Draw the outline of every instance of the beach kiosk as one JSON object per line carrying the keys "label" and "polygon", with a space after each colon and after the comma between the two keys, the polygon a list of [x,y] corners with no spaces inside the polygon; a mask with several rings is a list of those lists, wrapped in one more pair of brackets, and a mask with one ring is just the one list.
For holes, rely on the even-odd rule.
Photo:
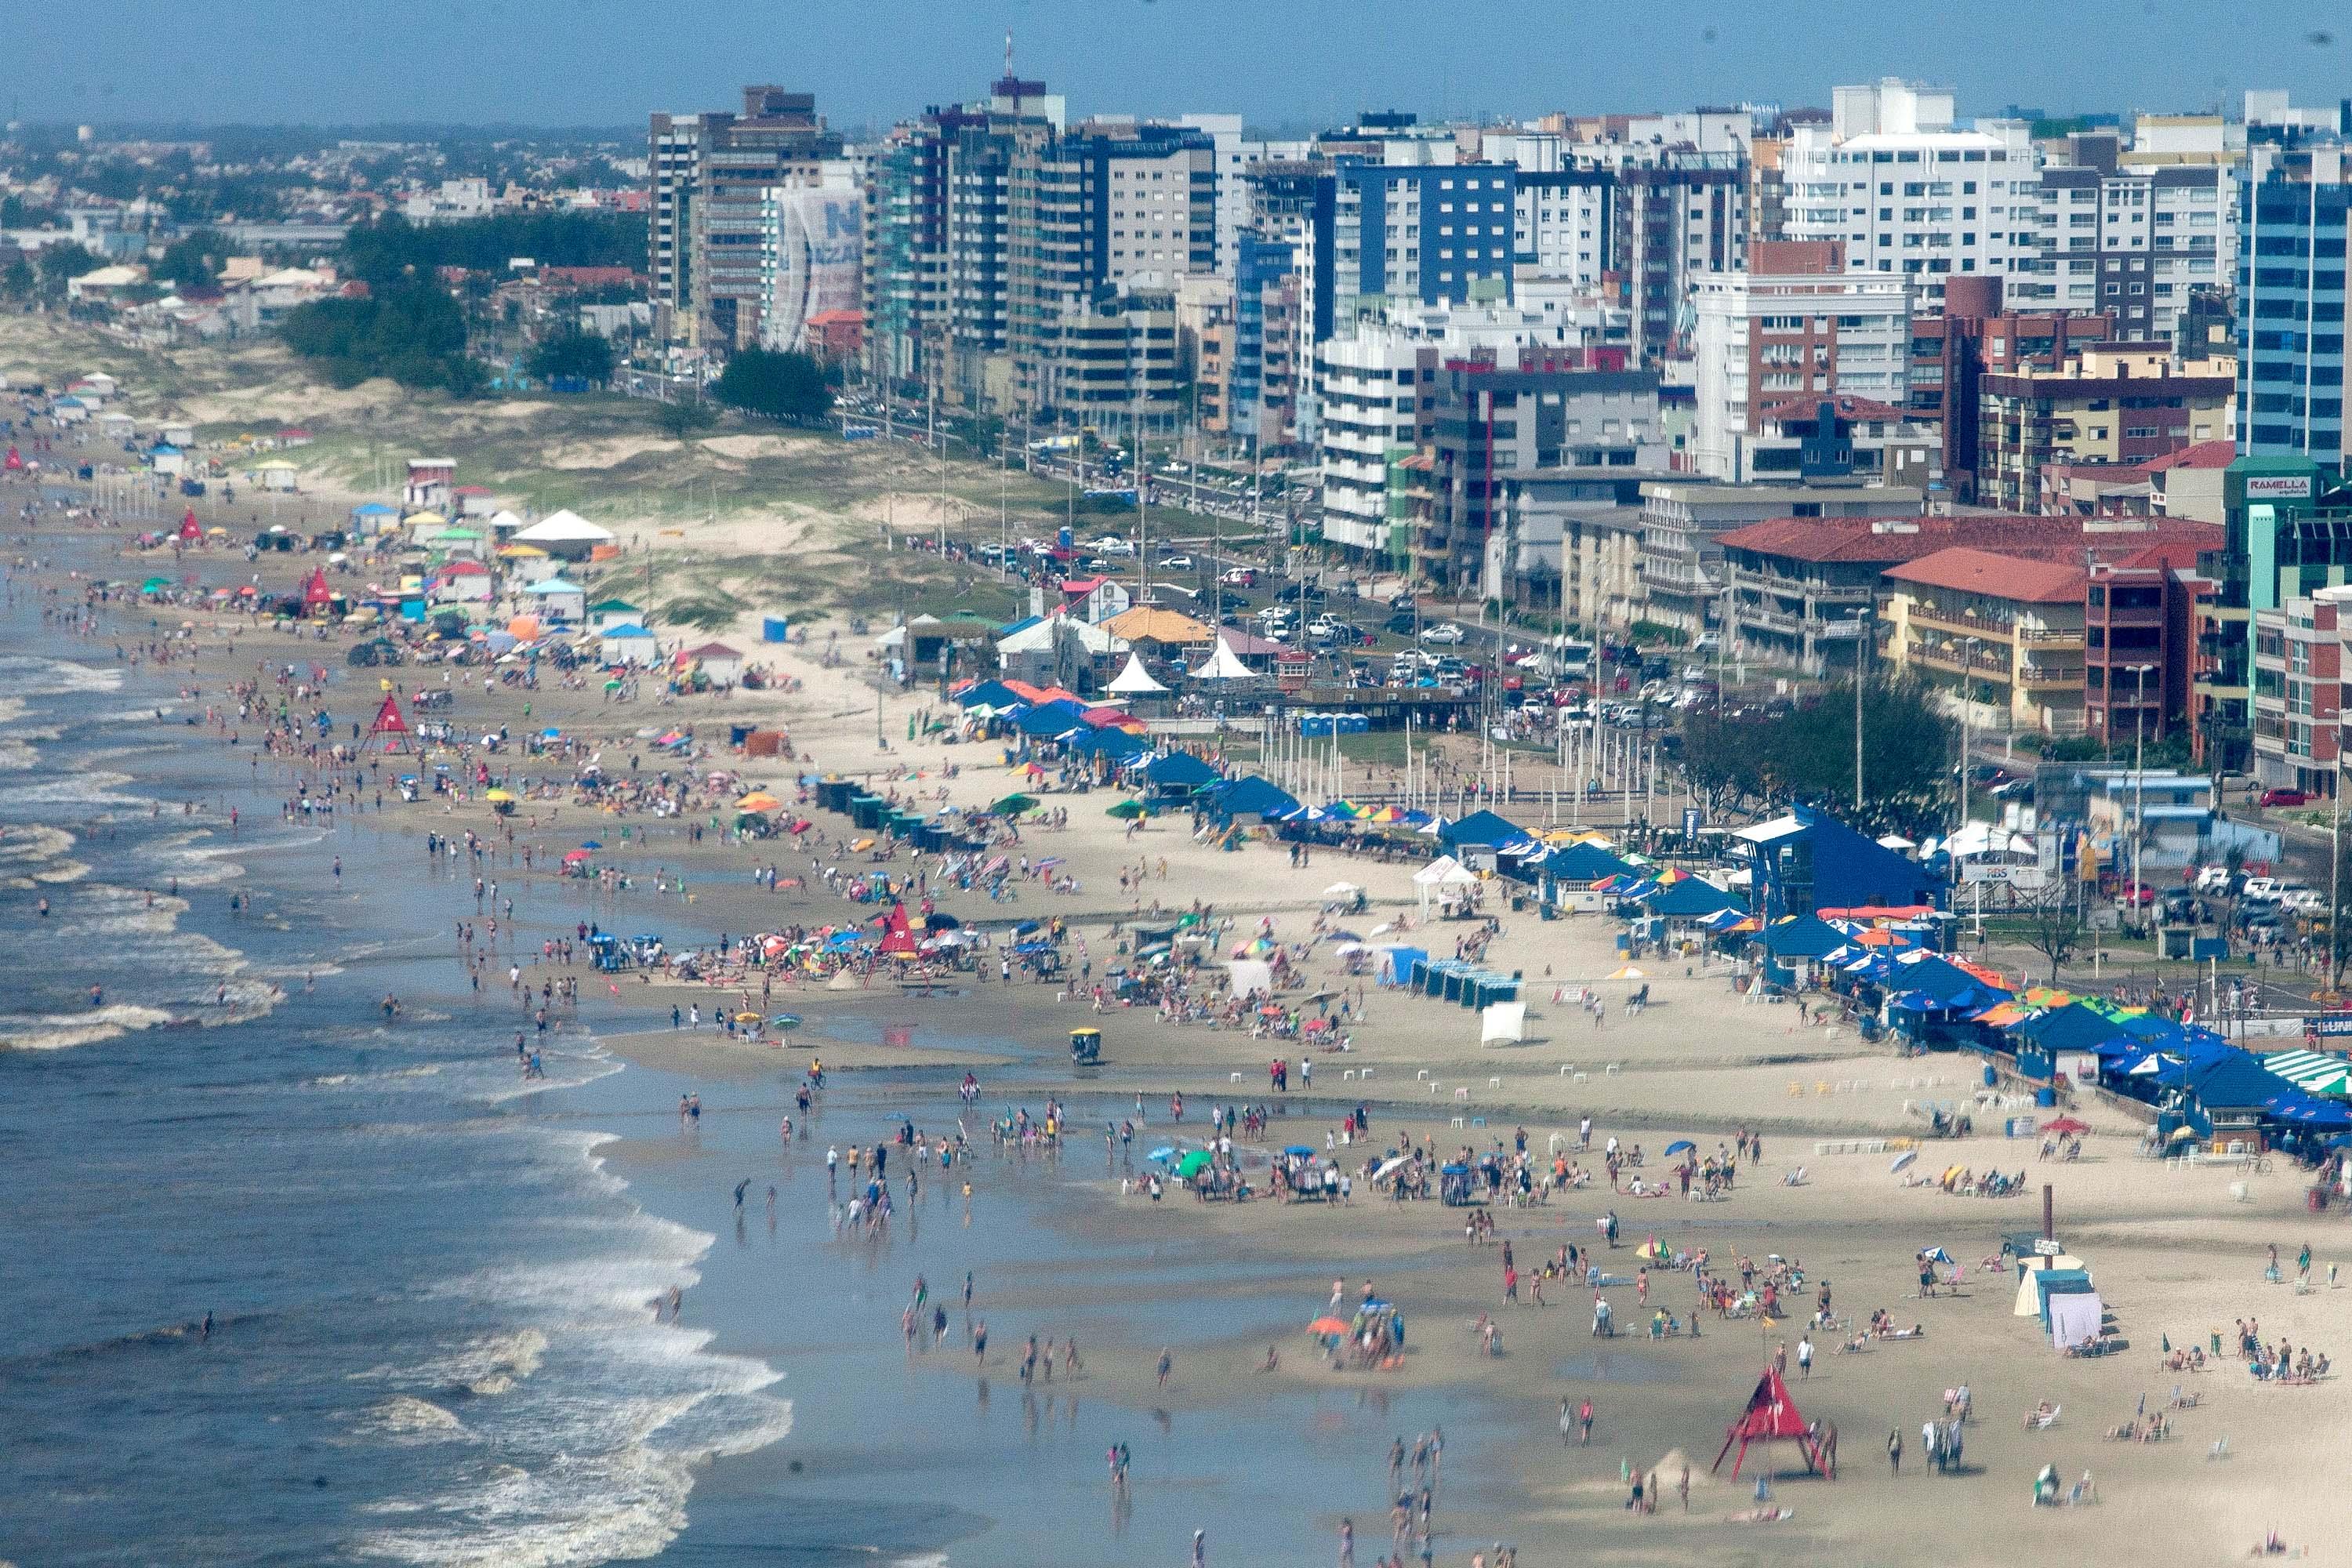
{"label": "beach kiosk", "polygon": [[1069,1031],[1071,1058],[1074,1067],[1090,1067],[1099,1065],[1101,1057],[1101,1032],[1097,1027],[1076,1027]]}

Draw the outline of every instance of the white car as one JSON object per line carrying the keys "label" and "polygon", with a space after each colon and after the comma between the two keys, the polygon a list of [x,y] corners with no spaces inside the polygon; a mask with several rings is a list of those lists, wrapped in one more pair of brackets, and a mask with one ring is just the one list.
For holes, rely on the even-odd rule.
{"label": "white car", "polygon": [[1131,542],[1115,535],[1105,535],[1092,542],[1092,548],[1102,554],[1115,556],[1132,556],[1135,552],[1135,547]]}
{"label": "white car", "polygon": [[1454,623],[1442,623],[1426,626],[1420,632],[1420,638],[1423,642],[1447,645],[1456,645],[1467,640],[1468,635],[1465,629]]}
{"label": "white car", "polygon": [[2242,897],[2248,900],[2267,901],[2276,900],[2280,887],[2274,879],[2268,877],[2247,878],[2242,888]]}
{"label": "white car", "polygon": [[1160,563],[1161,569],[1175,571],[1190,571],[1194,569],[1195,563],[1192,556],[1181,554],[1166,556]]}
{"label": "white car", "polygon": [[2213,893],[2226,889],[2230,877],[2230,871],[2226,866],[2206,866],[2200,870],[2194,883],[2195,890],[2200,893]]}

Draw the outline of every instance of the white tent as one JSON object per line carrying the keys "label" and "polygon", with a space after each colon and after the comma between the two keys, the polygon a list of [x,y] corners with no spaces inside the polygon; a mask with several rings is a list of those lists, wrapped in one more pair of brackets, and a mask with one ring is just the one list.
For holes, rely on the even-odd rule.
{"label": "white tent", "polygon": [[611,542],[614,537],[612,531],[587,521],[568,510],[561,510],[521,531],[514,536],[518,542],[541,544],[554,543],[599,543]]}
{"label": "white tent", "polygon": [[1074,616],[1056,615],[1035,620],[999,638],[997,645],[1001,666],[1017,655],[1054,653],[1059,639],[1068,639],[1090,658],[1126,650],[1127,643],[1098,626]]}
{"label": "white tent", "polygon": [[1483,1009],[1481,1045],[1498,1041],[1517,1042],[1523,1040],[1527,1006],[1526,1003],[1514,1001],[1490,1004]]}
{"label": "white tent", "polygon": [[1236,996],[1245,996],[1253,993],[1271,994],[1273,990],[1273,973],[1271,963],[1263,960],[1234,960],[1230,964],[1229,972],[1232,993]]}
{"label": "white tent", "polygon": [[1255,673],[1249,669],[1223,638],[1220,637],[1213,653],[1202,665],[1192,672],[1192,678],[1199,680],[1229,680],[1255,679]]}
{"label": "white tent", "polygon": [[1426,914],[1433,889],[1475,885],[1480,879],[1478,876],[1450,855],[1441,855],[1413,873],[1412,879],[1419,890],[1422,911]]}
{"label": "white tent", "polygon": [[1151,676],[1142,666],[1139,656],[1130,652],[1125,666],[1108,684],[1107,689],[1111,693],[1118,695],[1141,695],[1164,694],[1168,689]]}
{"label": "white tent", "polygon": [[1993,855],[2032,856],[2038,852],[2032,835],[2012,831],[1979,820],[1971,820],[1944,841],[1942,847],[1955,858],[1975,858]]}
{"label": "white tent", "polygon": [[2053,1347],[2062,1351],[2092,1342],[2098,1338],[2104,1317],[2104,1302],[2095,1291],[2068,1294],[2053,1297],[2050,1304],[2051,1331]]}
{"label": "white tent", "polygon": [[508,534],[525,528],[524,519],[510,510],[501,510],[491,515],[487,521],[487,526],[496,533]]}

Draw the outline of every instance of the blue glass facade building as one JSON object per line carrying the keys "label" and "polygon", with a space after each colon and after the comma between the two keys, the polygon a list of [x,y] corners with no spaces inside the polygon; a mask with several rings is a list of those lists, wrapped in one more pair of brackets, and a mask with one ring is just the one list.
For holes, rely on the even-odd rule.
{"label": "blue glass facade building", "polygon": [[2256,457],[2305,457],[2333,468],[2344,462],[2345,346],[2347,219],[2352,221],[2352,184],[2272,178],[2242,186],[2240,200],[2241,255],[2237,279],[2239,375],[2237,396],[2238,443],[2241,452]]}

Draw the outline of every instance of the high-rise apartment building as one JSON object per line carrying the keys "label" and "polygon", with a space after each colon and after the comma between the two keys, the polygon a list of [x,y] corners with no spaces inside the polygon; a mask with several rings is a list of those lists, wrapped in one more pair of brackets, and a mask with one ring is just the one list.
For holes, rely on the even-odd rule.
{"label": "high-rise apartment building", "polygon": [[1495,298],[1507,298],[1515,252],[1513,227],[1517,171],[1512,165],[1483,163],[1380,163],[1345,158],[1325,176],[1328,202],[1318,200],[1307,228],[1303,263],[1316,341],[1330,338],[1362,312],[1381,310],[1391,300],[1428,304],[1470,300],[1475,289]]}
{"label": "high-rise apartment building", "polygon": [[1786,157],[1789,238],[1844,241],[1850,269],[1897,273],[1917,279],[1922,314],[1941,310],[1947,279],[1975,274],[2007,275],[2019,258],[2038,253],[2039,178],[2032,148],[2022,136],[1955,128],[1952,94],[1888,79],[1873,85],[1835,89],[1832,124],[1795,128]]}
{"label": "high-rise apartment building", "polygon": [[767,242],[765,193],[775,187],[819,184],[826,162],[841,157],[843,143],[816,113],[814,96],[765,85],[745,87],[741,113],[653,114],[649,132],[649,266],[667,329],[672,339],[722,352],[758,342],[769,288],[762,262]]}
{"label": "high-rise apartment building", "polygon": [[2237,436],[2241,452],[2262,457],[2302,457],[2338,469],[2345,462],[2346,335],[2347,224],[2352,224],[2352,183],[2347,183],[2347,149],[2335,142],[2299,157],[2262,160],[2259,177],[2250,177],[2240,194],[2241,252],[2237,273],[2238,368]]}
{"label": "high-rise apartment building", "polygon": [[1942,315],[1913,319],[1906,407],[1916,416],[1936,420],[1941,430],[1941,465],[1947,491],[1961,501],[1973,502],[1977,495],[1976,467],[1979,453],[1980,384],[1984,375],[2013,374],[2031,367],[2055,368],[2084,345],[2111,342],[2116,336],[2112,316],[2066,310],[2021,310],[2006,308],[2006,278],[1982,276],[1948,279]]}
{"label": "high-rise apartment building", "polygon": [[2035,253],[2015,259],[2007,295],[2019,308],[2105,311],[2115,318],[2120,339],[2139,342],[2175,338],[2182,313],[2197,290],[2227,282],[2235,261],[2234,171],[2222,160],[2168,161],[2148,151],[2126,163],[2122,135],[2113,130],[2070,133],[2058,158],[2041,169]]}
{"label": "high-rise apartment building", "polygon": [[1653,162],[1628,164],[1614,170],[1614,207],[1611,216],[1611,270],[1617,274],[1632,319],[1633,355],[1638,363],[1655,364],[1679,347],[1690,295],[1702,278],[1738,269],[1746,254],[1748,236],[1745,162],[1739,153],[1669,150]]}
{"label": "high-rise apartment building", "polygon": [[1016,150],[1008,174],[1006,212],[1010,239],[1007,297],[1013,400],[1033,417],[1124,409],[1165,416],[1173,406],[1179,380],[1173,292],[1181,276],[1215,270],[1216,174],[1213,138],[1195,129],[1156,123],[1091,121],[1062,135],[1026,142]]}
{"label": "high-rise apartment building", "polygon": [[1788,476],[1771,471],[1782,458],[1798,458],[1799,452],[1778,446],[1759,453],[1755,441],[1767,409],[1845,396],[1899,408],[1907,397],[1912,282],[1900,275],[1847,273],[1842,241],[1752,243],[1748,271],[1706,274],[1696,279],[1695,346],[1696,421],[1689,449],[1691,468],[1699,474],[1733,482]]}
{"label": "high-rise apartment building", "polygon": [[1063,126],[1063,100],[1040,83],[1007,74],[977,103],[927,110],[921,117],[893,128],[876,154],[867,185],[866,280],[868,374],[895,382],[916,382],[952,405],[998,407],[1009,392],[1010,172],[1017,150],[1050,139]]}

